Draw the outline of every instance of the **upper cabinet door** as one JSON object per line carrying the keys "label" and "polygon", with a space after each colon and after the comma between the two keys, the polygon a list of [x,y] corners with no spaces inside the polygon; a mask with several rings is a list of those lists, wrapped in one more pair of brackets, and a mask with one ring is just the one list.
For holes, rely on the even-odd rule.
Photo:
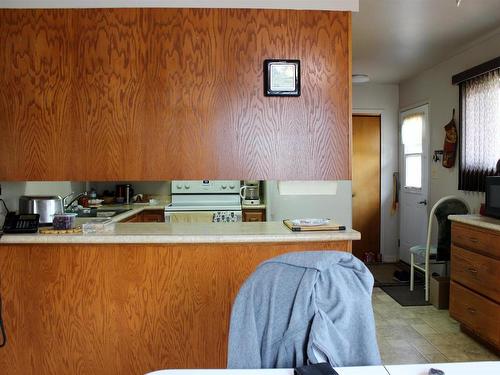
{"label": "upper cabinet door", "polygon": [[[2,9],[0,13],[0,169],[0,180],[150,180],[173,179],[350,179],[350,49],[351,17],[349,12],[222,9],[110,9],[12,10]],[[299,59],[301,66],[301,97],[264,97],[263,62],[267,59]]]}

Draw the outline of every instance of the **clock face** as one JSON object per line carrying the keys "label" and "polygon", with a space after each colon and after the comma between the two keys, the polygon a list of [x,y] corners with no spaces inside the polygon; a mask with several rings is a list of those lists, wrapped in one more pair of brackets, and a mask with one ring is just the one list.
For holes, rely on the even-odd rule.
{"label": "clock face", "polygon": [[264,96],[300,96],[300,60],[264,60]]}
{"label": "clock face", "polygon": [[296,87],[296,66],[292,64],[283,64],[278,63],[270,65],[270,89],[273,91],[286,91],[291,92],[295,91]]}

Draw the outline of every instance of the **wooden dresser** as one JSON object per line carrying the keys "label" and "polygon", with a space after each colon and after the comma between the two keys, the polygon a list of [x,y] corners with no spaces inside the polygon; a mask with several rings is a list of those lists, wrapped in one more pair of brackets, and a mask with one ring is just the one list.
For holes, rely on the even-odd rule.
{"label": "wooden dresser", "polygon": [[449,309],[451,317],[460,322],[463,330],[493,345],[496,349],[500,351],[500,221],[498,221],[498,230],[495,226],[496,220],[470,215],[470,219],[465,216],[449,217],[452,221],[451,273],[450,296],[450,304]]}

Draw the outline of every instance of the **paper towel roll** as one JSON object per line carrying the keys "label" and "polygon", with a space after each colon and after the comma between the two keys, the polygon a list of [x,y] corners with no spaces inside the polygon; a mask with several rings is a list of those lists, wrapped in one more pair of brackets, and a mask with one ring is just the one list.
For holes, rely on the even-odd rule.
{"label": "paper towel roll", "polygon": [[336,195],[337,191],[337,181],[278,181],[278,190],[280,195]]}

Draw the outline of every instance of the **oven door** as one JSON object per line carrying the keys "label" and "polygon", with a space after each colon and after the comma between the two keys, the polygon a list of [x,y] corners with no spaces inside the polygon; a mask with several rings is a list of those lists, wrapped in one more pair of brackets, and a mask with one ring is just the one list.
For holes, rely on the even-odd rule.
{"label": "oven door", "polygon": [[165,211],[165,223],[201,223],[224,222],[242,222],[242,215],[241,211]]}

